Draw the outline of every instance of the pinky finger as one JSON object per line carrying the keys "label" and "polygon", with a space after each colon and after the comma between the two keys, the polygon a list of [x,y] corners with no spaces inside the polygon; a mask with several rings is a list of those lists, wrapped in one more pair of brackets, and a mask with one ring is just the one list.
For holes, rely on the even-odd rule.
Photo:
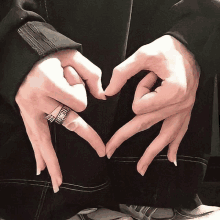
{"label": "pinky finger", "polygon": [[169,145],[167,156],[169,161],[175,164],[176,167],[177,165],[177,152],[180,144],[188,129],[188,127],[190,120],[191,116],[191,112],[189,112],[186,116],[186,117],[181,129],[180,130],[178,134],[174,140],[175,141],[172,141]]}
{"label": "pinky finger", "polygon": [[[36,163],[36,175],[40,175],[41,171],[43,171],[46,167],[45,161],[44,160],[41,154],[40,149],[36,147],[36,146],[32,144],[33,149],[35,157]],[[31,130],[29,124],[28,124],[26,119],[23,113],[20,110],[20,113],[22,117],[26,130],[28,136],[30,137],[31,135]]]}

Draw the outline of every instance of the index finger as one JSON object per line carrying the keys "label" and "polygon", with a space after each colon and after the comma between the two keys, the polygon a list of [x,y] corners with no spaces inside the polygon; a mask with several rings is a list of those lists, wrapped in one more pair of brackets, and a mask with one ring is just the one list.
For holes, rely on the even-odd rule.
{"label": "index finger", "polygon": [[85,140],[95,149],[97,153],[100,157],[104,157],[106,155],[105,152],[105,146],[102,140],[95,130],[82,119],[78,114],[71,110],[68,116],[65,120],[63,124],[63,126],[67,128],[68,130],[73,131],[76,133]]}
{"label": "index finger", "polygon": [[132,55],[123,62],[116,67],[114,68],[113,72],[112,77],[108,86],[105,91],[105,95],[110,96],[112,96],[118,93],[125,84],[129,78],[130,79],[133,76],[137,74],[139,72],[144,69],[142,63],[143,65],[143,63],[145,56],[139,56],[140,51],[138,50]]}
{"label": "index finger", "polygon": [[61,51],[57,53],[62,65],[62,67],[72,66],[80,76],[83,80],[85,80],[87,84],[92,95],[97,98],[105,100],[106,99],[103,88],[102,87],[101,77],[102,73],[99,67],[98,67],[94,64],[88,59],[79,52],[75,50],[69,50],[68,52],[66,51]]}

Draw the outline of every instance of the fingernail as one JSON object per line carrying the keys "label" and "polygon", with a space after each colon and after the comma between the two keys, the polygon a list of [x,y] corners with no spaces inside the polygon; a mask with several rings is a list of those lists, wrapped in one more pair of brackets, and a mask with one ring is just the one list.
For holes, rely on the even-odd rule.
{"label": "fingernail", "polygon": [[145,170],[141,170],[139,173],[143,176],[144,176],[145,172]]}
{"label": "fingernail", "polygon": [[40,169],[39,171],[38,169],[36,175],[40,175],[41,173]]}
{"label": "fingernail", "polygon": [[139,172],[142,176],[144,176],[148,167],[149,166],[143,166]]}
{"label": "fingernail", "polygon": [[173,162],[176,167],[177,165],[177,161],[176,160]]}
{"label": "fingernail", "polygon": [[107,158],[110,159],[113,154],[113,151],[111,154],[111,152],[107,154]]}
{"label": "fingernail", "polygon": [[56,193],[59,191],[59,187],[57,186],[53,188],[55,194]]}

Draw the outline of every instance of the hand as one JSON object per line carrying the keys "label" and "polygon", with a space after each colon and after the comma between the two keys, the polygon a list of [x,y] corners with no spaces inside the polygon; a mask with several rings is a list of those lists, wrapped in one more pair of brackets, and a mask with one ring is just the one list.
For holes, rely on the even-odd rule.
{"label": "hand", "polygon": [[[145,130],[162,120],[164,120],[161,130],[159,134],[148,147],[138,163],[137,168],[138,172],[143,175],[154,158],[162,149],[169,145],[167,158],[176,165],[176,156],[179,145],[187,130],[190,119],[192,109],[195,101],[196,93],[199,81],[199,70],[192,54],[177,40],[169,35],[165,35],[151,43],[140,48],[129,58],[115,68],[109,85],[105,91],[106,96],[111,96],[119,92],[129,78],[135,75],[142,70],[147,70],[151,71],[138,84],[134,97],[132,108],[136,116],[130,121],[118,130],[109,141],[106,146],[106,154],[109,159],[114,152],[123,142],[137,133]],[[150,92],[158,77],[162,80],[162,84],[158,87],[154,91]]]}
{"label": "hand", "polygon": [[46,114],[49,114],[55,110],[60,104],[64,104],[72,109],[63,124],[68,130],[73,131],[90,143],[91,145],[97,152],[100,157],[105,156],[105,146],[98,134],[76,113],[84,110],[87,105],[87,98],[83,80],[87,84],[92,95],[99,99],[105,99],[105,97],[101,82],[101,70],[78,52],[74,50],[67,50],[58,52],[36,63],[20,87],[18,91],[15,99],[20,109],[20,112],[23,119],[26,130],[34,151],[37,169],[37,176],[47,165],[47,168],[51,177],[54,192],[57,192],[62,182],[62,176],[58,160],[52,144],[47,120],[45,118]]}

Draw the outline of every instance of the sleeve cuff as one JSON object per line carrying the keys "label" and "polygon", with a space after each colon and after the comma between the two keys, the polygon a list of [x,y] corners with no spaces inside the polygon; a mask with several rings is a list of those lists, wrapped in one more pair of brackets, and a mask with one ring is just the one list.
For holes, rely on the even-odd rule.
{"label": "sleeve cuff", "polygon": [[180,21],[167,32],[164,34],[169,35],[170,35],[174,37],[187,47],[195,56],[198,56],[201,52],[212,31],[213,31],[215,22],[211,20],[204,17],[196,16],[190,16],[186,18],[185,18]]}
{"label": "sleeve cuff", "polygon": [[32,21],[26,23],[17,30],[10,33],[5,41],[4,48],[1,52],[2,53],[0,65],[1,70],[0,81],[0,94],[7,103],[9,103],[16,112],[19,112],[19,109],[15,101],[15,97],[20,86],[25,78],[32,68],[35,63],[43,58],[43,57],[61,50],[71,49],[75,49],[82,52],[82,45],[73,41],[65,36],[56,31],[52,26],[44,22]]}

